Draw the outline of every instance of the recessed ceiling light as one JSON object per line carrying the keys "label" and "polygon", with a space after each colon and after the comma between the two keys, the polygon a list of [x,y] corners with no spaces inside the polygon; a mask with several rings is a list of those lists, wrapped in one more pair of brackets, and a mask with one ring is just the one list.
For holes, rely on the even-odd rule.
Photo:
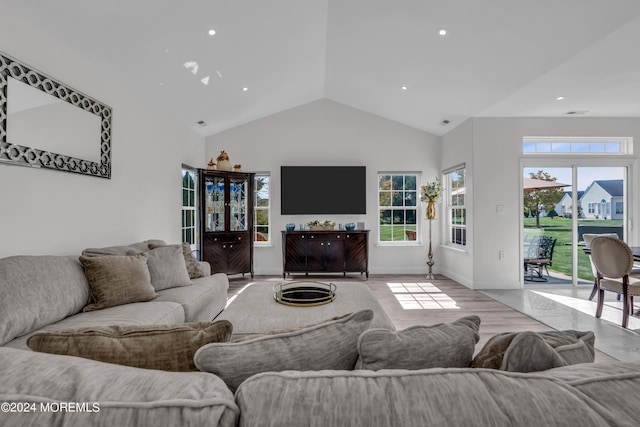
{"label": "recessed ceiling light", "polygon": [[248,91],[248,87],[243,87],[242,90],[243,91],[245,92]]}
{"label": "recessed ceiling light", "polygon": [[448,35],[448,31],[444,28],[440,28],[437,33],[439,37],[446,37]]}
{"label": "recessed ceiling light", "polygon": [[408,89],[407,86],[403,86],[400,88],[404,91],[406,91]]}
{"label": "recessed ceiling light", "polygon": [[204,85],[208,85],[210,78],[210,76],[205,76],[207,77],[204,77],[201,81]]}
{"label": "recessed ceiling light", "polygon": [[559,96],[555,99],[557,100],[561,101],[559,100],[563,100],[566,98],[563,96]]}
{"label": "recessed ceiling light", "polygon": [[214,36],[216,33],[217,32],[213,29],[209,29],[208,32],[208,33],[210,36]]}

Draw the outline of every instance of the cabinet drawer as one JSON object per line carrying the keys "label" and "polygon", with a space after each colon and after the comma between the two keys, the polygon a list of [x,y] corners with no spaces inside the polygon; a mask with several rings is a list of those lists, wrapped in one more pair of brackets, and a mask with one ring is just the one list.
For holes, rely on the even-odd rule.
{"label": "cabinet drawer", "polygon": [[337,233],[330,232],[332,233],[309,233],[308,236],[309,239],[320,240],[344,240],[346,236],[346,233],[340,232],[335,232]]}
{"label": "cabinet drawer", "polygon": [[207,242],[220,243],[236,243],[241,242],[250,241],[250,233],[235,233],[231,234],[219,233],[208,233],[204,235]]}

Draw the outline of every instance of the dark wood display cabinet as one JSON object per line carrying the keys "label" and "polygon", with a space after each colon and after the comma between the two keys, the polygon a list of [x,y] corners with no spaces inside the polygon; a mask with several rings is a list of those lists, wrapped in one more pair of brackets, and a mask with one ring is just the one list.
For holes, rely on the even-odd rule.
{"label": "dark wood display cabinet", "polygon": [[338,273],[359,272],[368,278],[368,242],[369,230],[337,231],[324,230],[320,231],[282,231],[283,253],[283,278],[286,274],[297,273]]}
{"label": "dark wood display cabinet", "polygon": [[212,273],[242,274],[249,273],[253,279],[253,244],[252,237],[254,209],[253,205],[254,173],[212,171],[201,169],[199,173],[200,196],[200,234],[201,260],[211,263]]}

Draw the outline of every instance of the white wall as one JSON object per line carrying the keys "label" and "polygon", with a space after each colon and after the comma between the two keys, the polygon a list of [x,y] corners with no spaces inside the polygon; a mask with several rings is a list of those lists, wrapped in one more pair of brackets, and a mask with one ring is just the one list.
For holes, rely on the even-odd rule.
{"label": "white wall", "polygon": [[[375,273],[426,273],[427,248],[423,245],[427,237],[426,221],[424,217],[424,203],[419,206],[422,230],[421,245],[398,247],[376,246],[378,228],[377,195],[377,172],[382,171],[402,171],[421,172],[423,184],[440,174],[440,139],[436,136],[329,100],[323,99],[211,136],[207,138],[206,159],[215,159],[222,149],[229,153],[231,164],[240,163],[245,171],[266,171],[271,173],[272,246],[255,248],[255,270],[257,274],[278,274],[282,272],[281,231],[286,223],[301,224],[313,219],[328,219],[340,223],[364,221],[370,232],[370,272]],[[367,167],[367,215],[343,215],[331,217],[280,216],[280,169],[281,165],[363,165]],[[434,228],[434,241],[439,242],[439,232]]]}
{"label": "white wall", "polygon": [[181,163],[197,164],[204,159],[204,139],[156,107],[135,96],[135,88],[124,87],[106,69],[86,60],[13,14],[0,4],[0,51],[21,61],[112,107],[112,180],[55,171],[0,165],[0,257],[21,254],[76,254],[86,247],[124,244],[150,238],[158,238],[173,242],[180,242]]}
{"label": "white wall", "polygon": [[[617,136],[634,137],[634,152],[638,153],[640,149],[640,119],[604,118],[475,118],[473,122],[473,217],[474,228],[473,275],[473,289],[506,288],[519,288],[522,282],[519,234],[522,214],[520,210],[522,141],[524,136],[599,136],[606,137]],[[629,201],[629,218],[633,224],[638,210],[638,168],[634,165],[632,175],[628,177]],[[630,243],[638,242],[639,231],[637,227],[630,232]],[[496,214],[497,204],[504,205],[505,214]],[[500,261],[497,253],[502,250],[506,256]]]}
{"label": "white wall", "polygon": [[[466,251],[451,247],[444,244],[440,247],[439,258],[435,260],[440,267],[442,273],[468,287],[473,288],[474,223],[473,218],[474,207],[473,152],[473,120],[467,120],[442,137],[442,170],[464,163],[466,167],[466,190],[465,202],[467,210],[467,225],[468,229]],[[442,214],[438,223],[444,241],[446,239],[446,222]]]}

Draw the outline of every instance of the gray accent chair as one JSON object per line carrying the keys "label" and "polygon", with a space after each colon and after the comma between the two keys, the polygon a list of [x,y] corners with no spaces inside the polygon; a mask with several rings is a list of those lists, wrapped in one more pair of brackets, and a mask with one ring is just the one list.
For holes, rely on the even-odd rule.
{"label": "gray accent chair", "polygon": [[591,244],[591,258],[596,270],[596,282],[598,293],[598,298],[596,312],[596,318],[600,318],[602,313],[604,302],[604,291],[606,290],[622,294],[623,306],[622,328],[627,328],[629,316],[633,310],[633,296],[640,296],[640,282],[636,281],[632,282],[630,278],[630,274],[634,265],[634,261],[633,252],[626,243],[614,237],[601,237],[594,238]]}

